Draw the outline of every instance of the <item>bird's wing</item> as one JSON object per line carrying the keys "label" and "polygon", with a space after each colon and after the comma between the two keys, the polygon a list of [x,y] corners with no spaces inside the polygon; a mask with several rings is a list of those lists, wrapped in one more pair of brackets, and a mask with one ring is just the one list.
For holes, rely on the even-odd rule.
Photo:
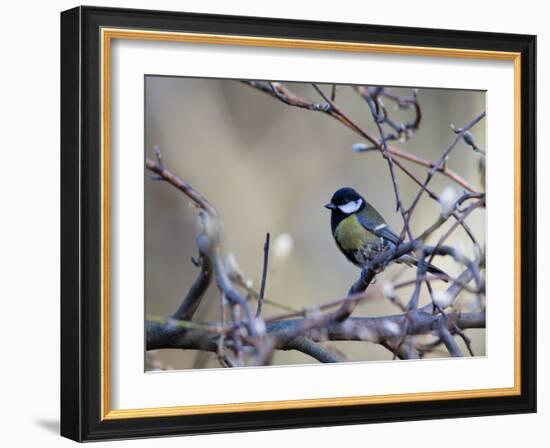
{"label": "bird's wing", "polygon": [[360,215],[356,215],[358,220],[364,228],[378,237],[388,241],[396,245],[399,243],[399,238],[397,234],[395,234],[387,224],[383,222],[377,225],[364,216]]}

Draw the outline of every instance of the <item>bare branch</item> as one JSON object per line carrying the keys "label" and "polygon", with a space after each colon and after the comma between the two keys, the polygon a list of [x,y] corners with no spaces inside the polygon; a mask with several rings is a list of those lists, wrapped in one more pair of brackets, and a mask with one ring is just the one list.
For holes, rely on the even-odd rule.
{"label": "bare branch", "polygon": [[[404,335],[400,332],[396,333],[395,328],[404,329],[407,317],[401,314],[381,317],[352,317],[344,322],[331,322],[319,332],[319,326],[308,323],[311,318],[283,320],[267,323],[267,334],[279,342],[275,346],[281,350],[299,336],[305,336],[316,342],[321,342],[325,340],[340,341],[358,341],[378,343],[383,340],[391,341]],[[147,350],[166,348],[195,349],[216,352],[219,334],[199,328],[186,329],[168,320],[165,323],[146,321],[147,337]],[[419,309],[415,312],[417,315],[408,326],[406,334],[411,335],[429,334],[439,331],[443,328],[452,329],[454,323],[463,329],[480,328],[485,328],[485,312],[465,313],[450,313],[445,317],[424,312]]]}
{"label": "bare branch", "polygon": [[219,290],[223,293],[229,302],[240,306],[244,311],[247,319],[246,324],[248,332],[254,336],[258,336],[258,329],[255,323],[254,316],[247,301],[241,295],[233,286],[226,271],[221,259],[221,231],[217,211],[204,196],[197,191],[190,185],[158,163],[146,158],[146,168],[155,173],[188,196],[200,208],[199,216],[203,225],[203,229],[197,240],[200,253],[206,256],[214,272],[215,279]]}
{"label": "bare branch", "polygon": [[[380,135],[381,146],[383,155],[387,162],[394,192],[396,204],[396,210],[401,214],[404,224],[406,230],[410,240],[414,239],[402,202],[399,192],[398,183],[395,171],[393,157],[388,148],[386,136],[382,127],[383,123],[389,122],[387,113],[381,104],[377,100],[376,96],[372,96],[365,94],[363,96],[371,109],[371,113]],[[382,118],[380,118],[380,108],[383,111]]]}
{"label": "bare branch", "polygon": [[440,320],[438,326],[438,332],[443,343],[446,347],[452,357],[462,357],[463,355],[455,340],[451,334],[449,330],[444,324],[443,320]]}
{"label": "bare branch", "polygon": [[[317,84],[310,84],[322,98],[322,102],[314,102],[296,95],[281,83],[265,81],[244,81],[249,85],[291,106],[321,112],[334,118],[369,142],[373,147],[356,147],[360,151],[377,150],[386,159],[398,210],[403,220],[403,230],[395,246],[381,250],[362,267],[360,278],[349,288],[348,296],[312,307],[265,319],[262,315],[263,303],[280,304],[265,297],[269,259],[270,236],[267,232],[264,248],[260,292],[256,293],[238,267],[236,260],[223,262],[221,222],[214,206],[191,186],[165,168],[159,150],[155,150],[157,161],[146,159],[146,168],[181,191],[198,207],[202,229],[197,239],[200,272],[176,312],[168,319],[153,319],[147,322],[147,350],[162,348],[192,349],[216,353],[220,364],[225,367],[269,364],[275,350],[298,350],[322,362],[340,362],[346,358],[320,344],[325,341],[357,341],[379,344],[392,352],[395,358],[406,359],[422,357],[426,351],[443,344],[451,356],[463,356],[454,335],[461,337],[472,356],[471,343],[464,330],[485,327],[484,305],[481,298],[485,293],[485,285],[480,272],[485,263],[483,253],[477,240],[465,220],[476,209],[485,206],[485,194],[478,192],[467,182],[447,167],[448,156],[461,139],[476,150],[469,130],[485,117],[484,112],[463,128],[455,129],[456,137],[435,162],[421,159],[407,152],[390,146],[387,142],[401,138],[410,138],[419,127],[422,113],[417,97],[399,97],[380,87],[360,86],[356,89],[366,101],[379,134],[378,139],[369,134],[335,104],[336,86],[327,94]],[[402,262],[404,256],[415,256],[417,266],[415,278],[391,286],[394,303],[401,306],[402,314],[376,317],[351,317],[358,304],[380,295],[381,287],[372,284],[377,274],[395,262]],[[423,193],[442,204],[441,215],[416,238],[411,231],[410,221]],[[191,321],[212,277],[219,292],[220,308],[220,322],[195,323]],[[438,172],[460,184],[468,191],[448,205],[428,186]],[[457,278],[428,275],[428,267],[436,255],[449,256],[466,268]],[[469,259],[456,249],[443,243],[460,225],[468,235],[476,248],[474,259]],[[420,188],[409,208],[405,210],[400,194],[396,166]],[[477,295],[480,312],[460,313],[449,306],[464,289]],[[403,124],[393,121],[384,104],[384,100],[395,103],[398,108],[414,110],[412,121]],[[402,163],[403,159],[429,168],[425,180],[421,180]],[[426,245],[426,241],[451,218],[455,220],[433,247]],[[409,285],[415,286],[407,302],[402,302],[394,290]],[[418,335],[437,335],[437,343],[417,346]],[[441,279],[451,282],[446,291],[433,291],[431,281]],[[421,287],[425,282],[432,302],[420,307]],[[258,300],[256,312],[252,312],[249,301],[252,297]]]}
{"label": "bare branch", "polygon": [[174,319],[181,320],[191,320],[199,304],[211,281],[211,277],[212,271],[208,259],[202,256],[201,256],[199,261],[200,267],[200,271],[197,278],[186,295],[181,304],[172,316]]}
{"label": "bare branch", "polygon": [[146,157],[146,168],[155,173],[161,178],[180,190],[185,194],[199,207],[211,215],[216,216],[217,213],[214,207],[210,204],[206,198],[199,193],[189,184],[184,181],[180,178],[164,168],[164,166]]}
{"label": "bare branch", "polygon": [[266,239],[264,245],[264,253],[262,275],[261,284],[256,313],[256,317],[260,317],[262,310],[262,304],[264,299],[265,293],[266,284],[268,267],[269,251],[270,245],[270,236],[269,231],[266,235]]}
{"label": "bare branch", "polygon": [[323,363],[333,363],[342,362],[343,359],[327,350],[321,345],[303,336],[295,338],[281,348],[284,350],[296,350],[309,355]]}
{"label": "bare branch", "polygon": [[[380,149],[380,144],[376,139],[346,116],[337,108],[334,107],[334,103],[329,100],[326,104],[312,102],[298,96],[293,93],[287,88],[280,83],[271,83],[260,81],[244,81],[242,82],[276,98],[288,105],[321,112],[328,114],[370,142],[375,148]],[[429,168],[433,167],[434,163],[394,147],[388,145],[388,151],[394,156],[399,157],[419,165]],[[476,188],[453,171],[446,166],[442,167],[438,167],[437,171],[451,179],[469,191],[476,191]]]}
{"label": "bare branch", "polygon": [[[427,186],[431,179],[433,178],[434,174],[445,166],[446,166],[446,161],[450,153],[461,139],[463,134],[474,126],[485,117],[486,113],[483,112],[462,129],[458,136],[454,140],[435,163],[427,174],[426,179],[423,184]],[[425,189],[420,189],[417,195],[413,201],[407,212],[408,220],[409,220],[423,193]],[[475,192],[475,190],[467,189],[472,192]]]}

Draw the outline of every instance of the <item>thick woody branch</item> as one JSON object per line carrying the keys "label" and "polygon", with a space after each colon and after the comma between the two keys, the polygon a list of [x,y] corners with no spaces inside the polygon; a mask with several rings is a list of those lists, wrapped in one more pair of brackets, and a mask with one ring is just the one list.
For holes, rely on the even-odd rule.
{"label": "thick woody branch", "polygon": [[451,357],[462,357],[463,355],[456,341],[449,330],[441,319],[438,324],[438,332],[441,339],[443,343],[446,347],[450,353]]}
{"label": "thick woody branch", "polygon": [[211,281],[212,274],[212,270],[210,266],[210,263],[206,257],[201,256],[199,261],[200,267],[200,271],[196,279],[181,304],[172,316],[174,319],[181,320],[191,320],[199,304]]}
{"label": "thick woody branch", "polygon": [[[351,317],[344,322],[330,322],[321,329],[315,326],[308,325],[309,318],[278,321],[267,323],[267,335],[276,341],[275,348],[283,350],[293,349],[313,351],[312,345],[305,350],[305,342],[299,338],[305,337],[315,342],[321,342],[326,340],[339,341],[367,341],[375,343],[387,342],[406,335],[411,336],[424,334],[439,333],[443,327],[452,332],[454,324],[463,329],[485,328],[485,312],[467,313],[450,313],[445,316],[417,310],[413,323],[406,324],[408,318],[404,314],[379,317]],[[147,350],[166,348],[190,349],[216,352],[219,334],[212,330],[193,328],[185,328],[177,325],[170,319],[164,323],[152,322],[146,322],[147,337],[146,346]],[[319,347],[314,348],[319,351]]]}
{"label": "thick woody branch", "polygon": [[344,361],[339,356],[329,351],[320,344],[304,336],[298,336],[280,348],[283,350],[296,350],[306,354],[314,358],[323,363],[335,363]]}

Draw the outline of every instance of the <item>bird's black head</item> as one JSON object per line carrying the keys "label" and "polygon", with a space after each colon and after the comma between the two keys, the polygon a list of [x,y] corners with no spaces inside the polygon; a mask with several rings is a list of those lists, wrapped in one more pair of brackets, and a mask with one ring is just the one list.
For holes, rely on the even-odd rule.
{"label": "bird's black head", "polygon": [[330,203],[326,204],[325,207],[334,213],[344,215],[344,216],[353,214],[361,210],[365,207],[365,201],[361,195],[356,192],[353,188],[346,187],[338,190],[332,196]]}

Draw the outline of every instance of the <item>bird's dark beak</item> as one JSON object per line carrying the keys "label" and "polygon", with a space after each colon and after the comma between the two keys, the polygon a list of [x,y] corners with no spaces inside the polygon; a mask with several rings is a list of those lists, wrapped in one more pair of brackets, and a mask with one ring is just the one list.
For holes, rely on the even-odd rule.
{"label": "bird's dark beak", "polygon": [[330,210],[333,210],[337,208],[337,206],[331,203],[328,203],[327,205],[326,203],[324,207]]}

